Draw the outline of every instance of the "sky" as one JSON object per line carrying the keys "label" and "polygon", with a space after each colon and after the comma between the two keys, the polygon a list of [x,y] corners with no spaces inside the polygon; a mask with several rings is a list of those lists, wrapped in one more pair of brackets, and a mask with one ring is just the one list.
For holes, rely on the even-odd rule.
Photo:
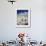
{"label": "sky", "polygon": [[20,15],[27,15],[28,14],[28,10],[17,10],[17,14]]}

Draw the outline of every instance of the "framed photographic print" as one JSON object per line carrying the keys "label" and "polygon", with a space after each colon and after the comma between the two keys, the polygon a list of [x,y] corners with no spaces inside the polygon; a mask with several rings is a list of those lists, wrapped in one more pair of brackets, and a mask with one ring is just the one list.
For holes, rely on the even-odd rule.
{"label": "framed photographic print", "polygon": [[22,9],[17,9],[16,12],[16,27],[30,27],[31,25],[30,26],[31,22],[30,23],[31,19],[30,21],[31,18],[31,13],[30,9],[24,8]]}

